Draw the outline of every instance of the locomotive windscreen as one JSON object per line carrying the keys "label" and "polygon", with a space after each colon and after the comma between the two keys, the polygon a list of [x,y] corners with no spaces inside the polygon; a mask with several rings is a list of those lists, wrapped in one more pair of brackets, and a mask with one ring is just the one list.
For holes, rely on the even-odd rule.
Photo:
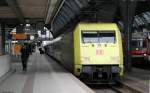
{"label": "locomotive windscreen", "polygon": [[116,38],[115,33],[115,31],[82,31],[82,39],[83,43],[115,43]]}

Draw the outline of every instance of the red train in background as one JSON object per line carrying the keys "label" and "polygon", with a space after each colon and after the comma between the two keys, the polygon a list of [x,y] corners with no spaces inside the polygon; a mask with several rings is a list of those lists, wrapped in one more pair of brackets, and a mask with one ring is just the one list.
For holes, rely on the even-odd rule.
{"label": "red train in background", "polygon": [[131,43],[131,53],[130,51],[133,62],[136,60],[139,62],[140,62],[144,63],[149,61],[150,51],[150,39],[148,37],[140,36],[142,37],[138,36],[140,37],[137,36],[135,37],[133,37]]}

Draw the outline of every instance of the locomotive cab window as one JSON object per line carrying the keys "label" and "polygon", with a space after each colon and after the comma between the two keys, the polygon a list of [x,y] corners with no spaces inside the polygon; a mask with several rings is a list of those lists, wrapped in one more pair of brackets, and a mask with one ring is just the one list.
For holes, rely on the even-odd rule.
{"label": "locomotive cab window", "polygon": [[115,33],[115,31],[82,31],[82,39],[83,43],[115,43],[116,38]]}
{"label": "locomotive cab window", "polygon": [[83,31],[82,33],[83,43],[98,43],[99,42],[98,39],[98,32],[94,31],[89,31],[87,32]]}
{"label": "locomotive cab window", "polygon": [[115,31],[103,31],[99,32],[99,42],[102,43],[115,43]]}

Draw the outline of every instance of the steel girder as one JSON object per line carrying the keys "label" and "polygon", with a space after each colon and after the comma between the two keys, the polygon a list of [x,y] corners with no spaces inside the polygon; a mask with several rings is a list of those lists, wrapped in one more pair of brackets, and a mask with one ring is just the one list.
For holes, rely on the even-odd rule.
{"label": "steel girder", "polygon": [[[61,7],[61,10],[60,8],[57,14],[58,15],[54,15],[57,17],[54,18],[52,24],[51,22],[52,26],[51,24],[53,30],[52,31],[52,32],[56,32],[63,28],[68,22],[72,20],[75,16],[79,14],[81,9],[82,8],[86,6],[90,0],[65,0],[65,1]],[[55,25],[59,25],[60,26],[55,26]]]}

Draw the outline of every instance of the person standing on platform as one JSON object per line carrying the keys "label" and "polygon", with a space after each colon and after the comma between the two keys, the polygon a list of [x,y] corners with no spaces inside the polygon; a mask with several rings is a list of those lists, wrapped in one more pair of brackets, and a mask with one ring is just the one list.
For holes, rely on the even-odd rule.
{"label": "person standing on platform", "polygon": [[44,54],[45,52],[42,46],[40,47],[39,48],[40,54]]}
{"label": "person standing on platform", "polygon": [[27,69],[27,61],[29,56],[29,52],[27,46],[24,45],[21,49],[21,58],[23,70],[24,71],[28,70]]}

